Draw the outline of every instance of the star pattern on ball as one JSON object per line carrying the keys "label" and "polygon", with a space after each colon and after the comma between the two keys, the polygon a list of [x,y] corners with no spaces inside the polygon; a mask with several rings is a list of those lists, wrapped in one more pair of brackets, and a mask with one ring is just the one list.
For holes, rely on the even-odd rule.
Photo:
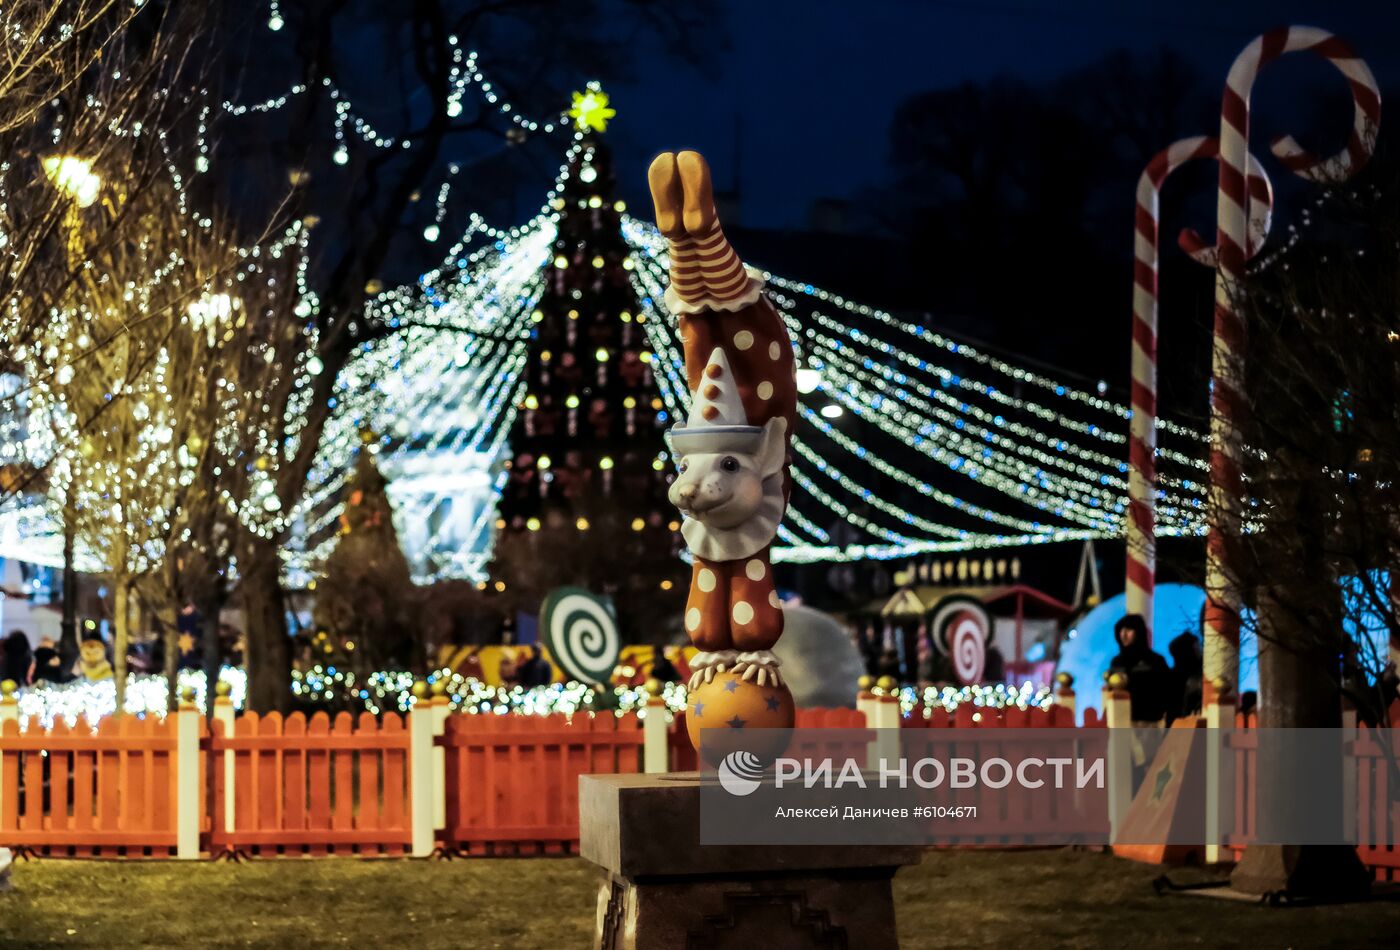
{"label": "star pattern on ball", "polygon": [[747,721],[741,718],[737,715],[736,715],[726,723],[728,726],[735,729],[741,729],[746,725]]}

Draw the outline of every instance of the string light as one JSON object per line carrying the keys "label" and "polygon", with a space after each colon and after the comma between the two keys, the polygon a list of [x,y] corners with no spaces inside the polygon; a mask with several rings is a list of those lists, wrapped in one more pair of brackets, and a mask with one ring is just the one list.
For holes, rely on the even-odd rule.
{"label": "string light", "polygon": [[[443,667],[425,678],[456,713],[476,715],[572,715],[580,713],[644,714],[652,695],[645,687],[629,685],[605,687],[607,702],[595,686],[572,681],[531,688],[491,684]],[[413,674],[401,671],[378,671],[358,680],[353,671],[318,664],[306,671],[292,670],[292,695],[313,705],[352,705],[373,714],[410,711],[415,703]],[[59,685],[43,684],[22,688],[15,695],[21,729],[49,728],[60,719],[72,728],[81,718],[91,726],[115,711],[115,683],[110,679],[96,682],[80,681]],[[1001,685],[926,687],[902,686],[893,691],[903,715],[928,718],[936,711],[953,714],[963,704],[979,709],[1049,709],[1053,702],[1053,690],[1027,682],[1020,687]],[[130,674],[123,709],[132,716],[164,718],[168,713],[169,690],[164,675]],[[235,711],[245,708],[247,678],[242,668],[222,667],[218,679],[229,687],[229,700]],[[195,709],[206,712],[205,677],[201,671],[181,670],[177,678],[179,692],[190,691]],[[687,691],[682,683],[666,682],[658,694],[669,717],[687,707]]]}
{"label": "string light", "polygon": [[[781,561],[845,560],[1122,535],[1127,409],[1094,389],[1075,387],[965,345],[915,323],[800,282],[764,272],[771,296],[801,349],[797,386],[805,397],[794,439],[793,499],[773,557]],[[521,407],[539,404],[520,379],[547,271],[572,266],[553,250],[562,191],[575,167],[582,181],[597,175],[576,131],[538,213],[518,228],[496,229],[474,214],[435,266],[412,285],[374,291],[366,306],[370,319],[398,332],[356,354],[335,384],[336,411],[327,425],[304,498],[285,511],[273,487],[286,446],[262,445],[270,470],[252,474],[248,499],[228,499],[248,527],[269,537],[291,533],[285,560],[289,578],[307,579],[330,545],[341,492],[365,428],[380,434],[372,446],[390,483],[399,529],[419,582],[442,577],[484,578],[509,428]],[[689,404],[674,321],[662,305],[667,265],[665,240],[648,224],[623,215],[623,235],[629,249],[623,263],[640,301],[636,312],[618,313],[620,322],[643,326],[649,346],[642,359],[654,372],[662,397],[653,408],[683,419]],[[1199,532],[1204,502],[1204,435],[1161,419],[1160,511],[1163,535]],[[222,104],[232,116],[276,111],[316,87],[334,103],[335,162],[348,162],[356,142],[383,149],[408,146],[380,134],[333,83],[323,79],[251,105]],[[453,37],[453,75],[447,109],[458,113],[470,87],[527,131],[569,128],[569,122],[536,123],[511,110]],[[979,487],[976,504],[922,476],[931,462]],[[440,244],[454,164],[437,190],[432,222],[423,229],[424,241]],[[877,485],[890,478],[925,500],[928,510],[908,511]],[[39,532],[32,511],[25,520],[0,519],[0,543],[8,532]],[[311,344],[291,371],[312,378],[322,370]],[[304,283],[304,267],[297,288],[309,325],[319,304]],[[857,542],[834,545],[830,528],[843,522],[862,537]],[[849,423],[871,427],[877,439],[856,438],[845,430]],[[304,247],[305,233],[289,238],[288,247]],[[607,348],[596,349],[597,361],[611,359]],[[601,457],[598,469],[612,469],[612,458]]]}

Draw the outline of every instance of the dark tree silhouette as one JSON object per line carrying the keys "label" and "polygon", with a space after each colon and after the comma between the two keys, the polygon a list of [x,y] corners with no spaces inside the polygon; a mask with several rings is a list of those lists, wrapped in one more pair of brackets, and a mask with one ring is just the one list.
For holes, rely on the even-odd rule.
{"label": "dark tree silhouette", "polygon": [[[928,308],[968,317],[974,337],[1022,350],[1027,331],[1037,331],[1037,356],[1051,363],[1116,381],[1126,375],[1132,200],[1137,177],[1152,155],[1179,136],[1211,131],[1213,102],[1187,64],[1170,53],[1148,58],[1117,53],[1054,82],[1035,84],[1007,77],[921,93],[906,100],[897,111],[890,130],[891,189],[880,205],[887,223],[907,242]],[[1171,214],[1184,190],[1167,194]],[[1163,305],[1185,308],[1184,294]]]}
{"label": "dark tree silhouette", "polygon": [[314,658],[354,671],[362,683],[370,673],[380,670],[408,670],[421,674],[427,666],[421,627],[417,613],[417,594],[407,560],[399,544],[386,483],[367,446],[361,450],[340,521],[339,537],[316,589]]}

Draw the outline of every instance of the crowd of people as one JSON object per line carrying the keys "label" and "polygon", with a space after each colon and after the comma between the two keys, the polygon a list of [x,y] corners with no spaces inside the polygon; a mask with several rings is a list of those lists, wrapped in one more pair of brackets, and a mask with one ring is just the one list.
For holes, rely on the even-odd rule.
{"label": "crowd of people", "polygon": [[1203,664],[1200,640],[1190,631],[1181,633],[1167,644],[1172,660],[1171,666],[1163,656],[1150,648],[1146,620],[1139,614],[1126,614],[1115,626],[1115,637],[1120,648],[1109,668],[1110,673],[1122,673],[1127,677],[1133,723],[1142,725],[1168,723],[1175,719],[1199,714],[1202,702]]}
{"label": "crowd of people", "polygon": [[13,630],[4,639],[0,647],[0,682],[11,680],[19,686],[27,686],[38,682],[63,683],[72,678],[72,672],[63,670],[60,653],[56,642],[50,637],[42,637],[36,647],[32,647],[29,638],[23,631]]}

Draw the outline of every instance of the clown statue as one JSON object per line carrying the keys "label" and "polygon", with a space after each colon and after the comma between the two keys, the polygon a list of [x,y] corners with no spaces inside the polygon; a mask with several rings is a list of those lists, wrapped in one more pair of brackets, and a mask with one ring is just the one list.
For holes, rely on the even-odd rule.
{"label": "clown statue", "polygon": [[[769,553],[789,497],[789,444],[796,414],[794,350],[781,318],[763,292],[763,280],[746,270],[722,232],[715,208],[709,167],[697,152],[663,153],[650,165],[649,178],[659,228],[670,244],[670,281],[665,304],[678,319],[692,408],[688,420],[669,432],[678,472],[668,496],[684,515],[682,534],[695,559],[684,627],[699,652],[692,662],[691,690],[705,690],[719,678],[731,698],[742,683],[761,713],[780,702],[790,723],[791,703],[772,649],[783,630],[783,611],[775,589]],[[752,724],[785,725],[757,715]],[[751,722],[738,713],[728,725]]]}

